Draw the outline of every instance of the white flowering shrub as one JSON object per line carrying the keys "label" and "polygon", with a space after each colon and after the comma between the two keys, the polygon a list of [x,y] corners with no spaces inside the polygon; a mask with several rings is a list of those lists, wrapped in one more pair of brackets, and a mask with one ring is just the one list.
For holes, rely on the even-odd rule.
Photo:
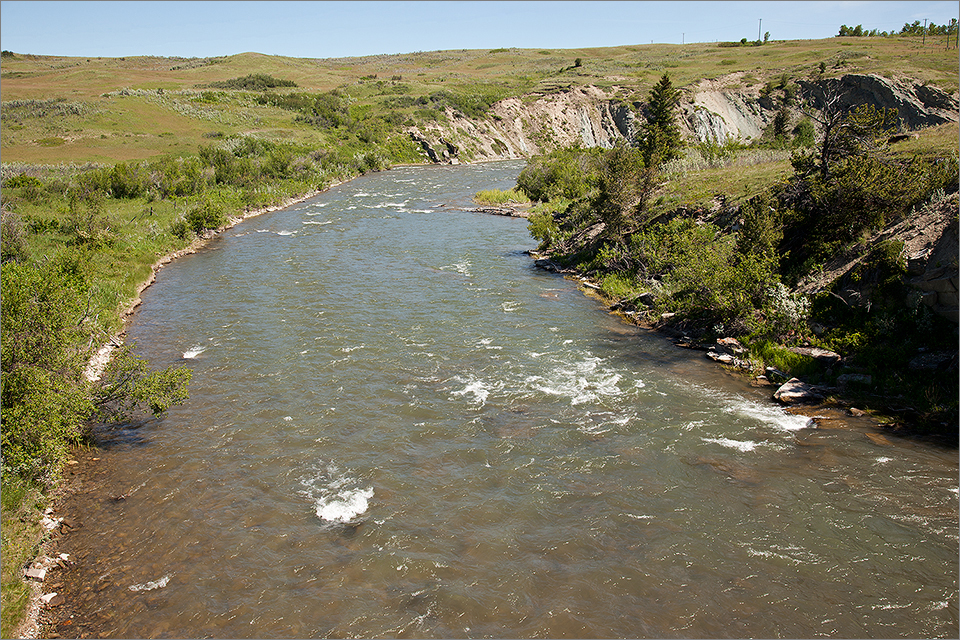
{"label": "white flowering shrub", "polygon": [[809,318],[811,307],[810,299],[801,294],[792,294],[784,284],[778,282],[767,289],[769,308],[771,312],[771,325],[783,327],[785,329],[796,329]]}

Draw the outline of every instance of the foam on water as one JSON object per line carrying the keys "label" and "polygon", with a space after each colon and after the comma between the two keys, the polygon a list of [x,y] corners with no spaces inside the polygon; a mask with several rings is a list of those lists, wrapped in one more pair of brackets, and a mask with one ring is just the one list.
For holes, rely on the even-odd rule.
{"label": "foam on water", "polygon": [[198,345],[189,349],[182,354],[183,359],[193,359],[204,352],[206,349],[206,347]]}
{"label": "foam on water", "polygon": [[465,378],[456,375],[452,380],[465,384],[464,388],[451,392],[451,396],[472,396],[473,403],[479,406],[483,406],[486,402],[491,390],[490,386],[484,381],[473,376]]}
{"label": "foam on water", "polygon": [[761,405],[752,401],[732,404],[727,410],[738,414],[756,419],[784,431],[797,431],[815,426],[815,422],[807,416],[790,414],[775,405]]}
{"label": "foam on water", "polygon": [[590,356],[572,364],[562,364],[553,369],[547,378],[540,376],[528,376],[525,383],[534,389],[550,395],[570,398],[573,405],[596,401],[604,397],[615,397],[623,394],[619,386],[622,375],[602,365],[603,359]]}
{"label": "foam on water", "polygon": [[171,575],[166,575],[157,580],[129,586],[129,590],[136,592],[141,591],[150,591],[156,589],[165,587],[168,583],[170,579]]}
{"label": "foam on water", "polygon": [[467,259],[461,259],[461,260],[451,265],[441,267],[441,270],[445,270],[452,269],[459,273],[463,275],[469,276],[473,275],[470,272],[471,262]]}
{"label": "foam on water", "polygon": [[760,444],[752,441],[740,441],[727,438],[700,438],[705,442],[718,444],[722,446],[739,450],[744,452],[748,452],[754,450]]}
{"label": "foam on water", "polygon": [[809,428],[815,427],[815,421],[807,416],[790,414],[780,407],[773,404],[763,404],[749,400],[737,395],[732,395],[697,385],[692,385],[700,395],[715,399],[723,405],[723,412],[751,419],[766,425],[770,425],[779,430],[791,432]]}
{"label": "foam on water", "polygon": [[342,472],[333,464],[328,464],[325,468],[317,470],[316,472],[301,479],[301,483],[305,488],[304,495],[313,500],[316,514],[320,520],[329,523],[339,523],[344,524],[353,521],[369,509],[369,500],[374,496],[374,489],[361,483],[349,474]]}

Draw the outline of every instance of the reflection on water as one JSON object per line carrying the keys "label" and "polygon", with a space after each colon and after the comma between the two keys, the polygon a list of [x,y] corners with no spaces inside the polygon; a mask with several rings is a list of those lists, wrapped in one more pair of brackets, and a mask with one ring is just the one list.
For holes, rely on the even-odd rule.
{"label": "reflection on water", "polygon": [[955,453],[899,441],[883,445],[867,437],[869,426],[849,421],[818,424],[770,405],[768,395],[661,338],[619,323],[569,281],[535,270],[523,251],[532,245],[524,221],[463,212],[475,190],[512,187],[520,165],[504,164],[398,169],[362,178],[286,210],[268,214],[231,229],[201,252],[168,265],[146,294],[128,336],[157,364],[182,362],[195,369],[189,402],[162,418],[103,434],[98,490],[74,499],[82,525],[62,541],[76,560],[72,598],[84,611],[86,633],[116,637],[532,637],[957,636],[957,462]]}

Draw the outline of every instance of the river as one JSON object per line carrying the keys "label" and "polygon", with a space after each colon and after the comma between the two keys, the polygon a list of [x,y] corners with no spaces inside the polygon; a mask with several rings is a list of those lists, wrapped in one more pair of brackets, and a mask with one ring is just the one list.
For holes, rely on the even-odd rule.
{"label": "river", "polygon": [[361,177],[299,204],[246,221],[161,270],[129,327],[128,337],[155,365],[184,364],[194,369],[190,400],[163,416],[99,431],[100,447],[81,454],[87,488],[70,498],[74,529],[59,542],[73,562],[62,587],[77,614],[54,633],[122,637],[958,637],[958,463],[956,451],[879,436],[866,420],[815,420],[783,411],[760,389],[655,334],[621,322],[571,281],[533,268],[525,220],[470,212],[470,195],[481,189],[512,187],[522,164],[509,162],[461,166],[404,167]]}

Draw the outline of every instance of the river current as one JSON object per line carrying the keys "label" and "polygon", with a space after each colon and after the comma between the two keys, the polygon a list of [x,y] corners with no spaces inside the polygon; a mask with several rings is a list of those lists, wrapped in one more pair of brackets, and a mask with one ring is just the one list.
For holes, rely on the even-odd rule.
{"label": "river current", "polygon": [[770,394],[647,331],[621,322],[570,280],[537,270],[524,252],[533,246],[525,220],[470,212],[470,198],[477,190],[512,187],[522,164],[510,162],[453,167],[402,167],[353,180],[299,204],[246,221],[163,269],[130,324],[128,337],[154,365],[185,364],[194,369],[190,400],[162,417],[101,431],[92,491],[72,498],[81,524],[61,542],[74,563],[74,599],[91,634],[112,637],[958,637],[958,464],[956,452],[879,436],[866,421],[813,419],[785,412],[770,401]]}

